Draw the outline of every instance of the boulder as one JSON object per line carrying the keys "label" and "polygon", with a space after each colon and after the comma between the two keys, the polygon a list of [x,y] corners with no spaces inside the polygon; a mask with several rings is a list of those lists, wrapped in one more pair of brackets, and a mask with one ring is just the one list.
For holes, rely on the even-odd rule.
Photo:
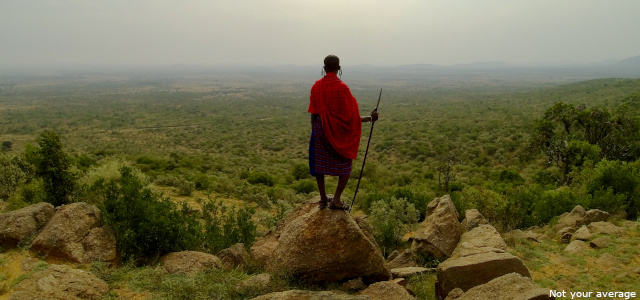
{"label": "boulder", "polygon": [[339,282],[361,277],[365,283],[369,283],[391,279],[391,274],[385,266],[381,250],[376,243],[365,220],[360,218],[354,220],[348,212],[340,210],[320,209],[317,203],[312,201],[301,205],[280,221],[275,231],[267,233],[264,237],[258,239],[251,249],[252,256],[260,263],[264,264],[267,271],[284,272],[291,274],[309,282]]}
{"label": "boulder", "polygon": [[371,300],[414,300],[415,298],[402,286],[392,281],[384,281],[382,282],[378,282],[371,285],[363,291],[358,294],[360,295],[364,295],[368,296]]}
{"label": "boulder", "polygon": [[530,277],[529,271],[521,260],[507,252],[507,246],[493,226],[489,225],[481,225],[462,235],[460,242],[452,254],[450,258],[438,265],[437,272],[436,293],[440,299],[444,299],[453,289],[458,288],[466,291],[474,287],[488,282],[501,276],[511,273],[517,273],[526,277]]}
{"label": "boulder", "polygon": [[469,231],[476,227],[480,225],[486,224],[490,224],[488,222],[480,212],[476,209],[470,209],[465,211],[465,218],[466,222],[465,227],[466,231]]}
{"label": "boulder", "polygon": [[14,288],[14,292],[9,296],[9,300],[60,299],[76,300],[86,299],[100,299],[108,292],[109,288],[107,283],[88,272],[81,270],[75,269],[62,265],[50,265],[47,269],[34,273],[26,279],[22,281]]}
{"label": "boulder", "polygon": [[407,278],[411,276],[426,273],[435,272],[436,268],[411,267],[403,267],[401,268],[395,268],[390,270],[391,273],[394,278]]}
{"label": "boulder", "polygon": [[576,240],[588,241],[589,240],[594,236],[584,224],[583,226],[578,229],[573,235],[571,239]]}
{"label": "boulder", "polygon": [[235,290],[241,293],[248,293],[252,291],[263,291],[267,289],[271,283],[272,279],[270,274],[266,273],[262,273],[251,277],[243,281],[236,285]]}
{"label": "boulder", "polygon": [[161,261],[169,273],[194,273],[198,271],[215,268],[221,268],[223,264],[219,258],[214,255],[206,253],[194,251],[183,251],[181,252],[176,252],[170,253],[160,258]]}
{"label": "boulder", "polygon": [[566,252],[573,253],[581,253],[585,250],[588,249],[588,244],[581,240],[575,240],[565,247],[564,251]]}
{"label": "boulder", "polygon": [[575,229],[572,227],[564,227],[557,232],[557,234],[560,238],[560,242],[563,243],[568,243],[570,242],[574,232],[575,232]]}
{"label": "boulder", "polygon": [[449,296],[445,299],[472,300],[481,299],[504,300],[531,300],[556,299],[550,296],[549,289],[541,288],[532,281],[531,278],[522,276],[516,273],[510,273],[494,279],[485,284],[474,287],[460,295],[459,290],[456,295]]}
{"label": "boulder", "polygon": [[392,261],[396,258],[397,258],[400,253],[398,250],[395,250],[391,252],[387,258],[387,262],[391,262]]}
{"label": "boulder", "polygon": [[361,295],[349,295],[345,293],[336,292],[328,291],[318,291],[296,290],[291,290],[287,291],[281,292],[276,292],[263,295],[254,298],[251,300],[371,300],[371,298],[367,296]]}
{"label": "boulder", "polygon": [[37,235],[31,245],[30,250],[42,252],[47,255],[60,257],[81,263],[88,263],[94,261],[114,262],[118,259],[116,247],[115,237],[112,231],[106,227],[102,227],[100,210],[96,207],[87,203],[82,202],[61,206],[56,208],[56,212],[50,220]]}
{"label": "boulder", "polygon": [[450,257],[458,242],[463,231],[462,226],[458,221],[458,214],[454,205],[449,195],[446,195],[440,198],[437,198],[428,204],[425,219],[416,232],[413,240],[411,250],[415,253],[429,255],[439,259]]}
{"label": "boulder", "polygon": [[578,205],[568,214],[564,214],[559,218],[558,222],[555,226],[555,230],[557,231],[565,227],[578,228],[584,224],[584,219],[586,215],[586,211],[582,206]]}
{"label": "boulder", "polygon": [[539,243],[540,243],[539,239],[539,235],[531,230],[526,231],[522,231],[522,230],[517,229],[509,232],[505,234],[504,240],[511,243],[515,244],[514,240],[521,239],[525,239],[532,242]]}
{"label": "boulder", "polygon": [[594,222],[590,224],[589,223],[588,228],[592,234],[596,235],[601,234],[616,235],[620,235],[623,231],[624,233],[624,229],[613,224],[608,222]]}
{"label": "boulder", "polygon": [[48,203],[42,202],[24,208],[2,214],[0,214],[0,245],[12,247],[23,241],[27,240],[31,236],[39,229],[47,223],[54,213],[54,206]]}
{"label": "boulder", "polygon": [[596,249],[600,249],[605,248],[610,244],[611,244],[611,238],[607,236],[603,236],[596,238],[591,241],[590,244],[591,247]]}
{"label": "boulder", "polygon": [[386,264],[387,268],[391,269],[405,267],[418,267],[417,258],[415,254],[410,250],[412,249],[407,249],[400,254],[396,255],[395,259],[392,260],[387,263]]}
{"label": "boulder", "polygon": [[604,211],[597,209],[592,209],[588,211],[587,211],[584,218],[584,224],[587,225],[594,222],[601,222],[609,220],[610,214]]}
{"label": "boulder", "polygon": [[249,254],[246,249],[243,243],[238,243],[230,247],[219,252],[217,256],[222,262],[223,268],[228,270],[236,268],[245,264],[249,256]]}

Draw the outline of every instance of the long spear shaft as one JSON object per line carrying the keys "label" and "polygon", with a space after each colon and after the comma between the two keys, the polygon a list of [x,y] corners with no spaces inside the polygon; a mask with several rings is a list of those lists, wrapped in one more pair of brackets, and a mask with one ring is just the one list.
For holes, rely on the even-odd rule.
{"label": "long spear shaft", "polygon": [[[371,124],[370,132],[364,157],[362,167],[360,172],[358,181],[355,192],[353,197],[352,202],[349,208],[349,213],[350,213],[356,198],[356,197],[362,177],[365,164],[369,148],[373,130],[375,122],[373,120]],[[376,107],[373,111],[377,112],[381,98],[382,90],[381,88],[379,95],[379,98]]]}

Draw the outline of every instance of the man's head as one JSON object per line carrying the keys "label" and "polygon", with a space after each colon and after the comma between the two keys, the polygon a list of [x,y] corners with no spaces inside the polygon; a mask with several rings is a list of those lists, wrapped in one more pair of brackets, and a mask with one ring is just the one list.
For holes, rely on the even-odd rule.
{"label": "man's head", "polygon": [[337,56],[333,55],[328,55],[324,60],[324,69],[326,72],[330,72],[337,73],[340,68],[339,59]]}

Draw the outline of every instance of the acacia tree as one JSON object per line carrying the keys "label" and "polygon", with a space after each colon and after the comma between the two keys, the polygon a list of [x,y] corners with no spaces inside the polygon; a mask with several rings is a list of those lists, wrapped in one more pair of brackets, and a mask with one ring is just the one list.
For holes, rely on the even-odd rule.
{"label": "acacia tree", "polygon": [[561,184],[569,184],[569,179],[568,175],[573,167],[581,168],[587,161],[597,162],[602,159],[613,160],[635,160],[638,156],[639,143],[640,139],[638,118],[631,114],[623,107],[613,114],[605,109],[596,108],[588,110],[583,106],[576,107],[572,105],[563,103],[557,103],[546,111],[542,119],[537,120],[531,142],[533,152],[542,152],[547,158],[547,162],[560,168],[562,175]]}

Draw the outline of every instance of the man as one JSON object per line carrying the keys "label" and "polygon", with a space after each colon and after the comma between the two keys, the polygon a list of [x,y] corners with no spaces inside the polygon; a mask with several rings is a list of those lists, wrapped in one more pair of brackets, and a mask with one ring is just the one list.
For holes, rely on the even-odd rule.
{"label": "man", "polygon": [[[338,56],[330,55],[324,59],[324,70],[326,74],[323,78],[315,82],[311,90],[310,103],[308,111],[311,115],[312,132],[309,150],[309,160],[310,172],[316,179],[321,197],[319,204],[320,208],[328,207],[334,209],[349,210],[349,205],[341,201],[341,195],[348,182],[351,172],[353,160],[357,155],[361,134],[361,122],[375,122],[378,118],[377,112],[373,111],[370,116],[361,117],[359,113],[358,104],[352,95],[347,85],[338,78],[337,73],[341,71]],[[334,196],[329,198],[325,192],[325,175],[340,176]]]}

